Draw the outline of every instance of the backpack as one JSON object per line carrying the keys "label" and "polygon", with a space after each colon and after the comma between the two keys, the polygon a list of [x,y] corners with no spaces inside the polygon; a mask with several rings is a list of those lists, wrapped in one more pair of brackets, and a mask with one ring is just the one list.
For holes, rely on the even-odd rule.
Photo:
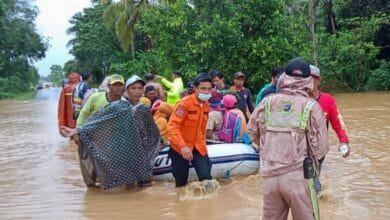
{"label": "backpack", "polygon": [[229,111],[225,110],[224,113],[223,121],[220,129],[218,132],[218,137],[220,141],[223,141],[228,143],[239,142],[240,140],[241,121],[241,117],[239,117],[236,113]]}

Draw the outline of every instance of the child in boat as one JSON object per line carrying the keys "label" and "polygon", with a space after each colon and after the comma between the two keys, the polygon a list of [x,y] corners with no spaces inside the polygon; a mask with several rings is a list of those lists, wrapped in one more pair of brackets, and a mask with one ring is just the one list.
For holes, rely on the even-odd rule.
{"label": "child in boat", "polygon": [[228,94],[223,97],[222,102],[221,110],[217,111],[212,111],[209,115],[209,119],[206,126],[206,138],[211,140],[222,141],[227,141],[225,140],[220,140],[221,138],[219,134],[224,121],[225,111],[227,111],[236,115],[237,119],[240,119],[240,128],[239,137],[234,139],[232,142],[237,142],[238,140],[242,140],[242,138],[245,132],[246,126],[246,122],[244,114],[237,107],[237,100],[235,96],[230,94]]}
{"label": "child in boat", "polygon": [[157,101],[152,107],[152,109],[153,117],[158,128],[160,132],[161,139],[164,146],[169,145],[170,145],[169,140],[170,134],[169,136],[168,125],[168,121],[171,114],[174,106],[162,101]]}

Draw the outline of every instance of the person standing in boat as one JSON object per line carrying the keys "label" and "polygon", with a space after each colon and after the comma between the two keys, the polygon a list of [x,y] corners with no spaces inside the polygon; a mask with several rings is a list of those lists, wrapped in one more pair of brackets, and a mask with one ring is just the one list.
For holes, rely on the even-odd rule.
{"label": "person standing in boat", "polygon": [[293,219],[319,219],[319,213],[316,195],[313,184],[313,179],[316,169],[315,163],[328,152],[328,138],[326,126],[326,121],[320,106],[314,100],[309,98],[309,92],[313,90],[313,80],[310,76],[310,66],[303,58],[295,58],[288,63],[285,73],[279,78],[279,93],[267,96],[254,111],[247,127],[248,133],[254,143],[260,147],[260,153],[261,161],[260,170],[263,177],[263,219],[286,219],[291,208]]}
{"label": "person standing in boat", "polygon": [[212,81],[207,73],[199,73],[194,81],[194,94],[185,97],[181,99],[174,109],[168,124],[168,128],[170,135],[171,148],[169,154],[172,161],[172,172],[176,182],[176,187],[184,186],[188,183],[189,165],[190,161],[195,168],[199,181],[212,179],[211,174],[211,167],[212,165],[207,153],[206,140],[206,125],[210,108],[208,102],[211,96],[212,86]]}
{"label": "person standing in boat", "polygon": [[[331,94],[323,92],[319,90],[319,86],[321,81],[320,71],[318,67],[310,64],[311,75],[313,79],[314,85],[313,91],[310,94],[311,97],[316,100],[321,107],[324,112],[327,122],[327,129],[330,121],[330,123],[338,138],[339,142],[339,150],[340,154],[344,157],[348,156],[350,151],[349,142],[344,121],[340,113],[336,102],[334,98]],[[321,190],[321,184],[319,178],[320,173],[322,166],[323,160],[324,162],[325,157],[319,159],[319,170],[318,174],[314,177],[314,186],[317,193]]]}

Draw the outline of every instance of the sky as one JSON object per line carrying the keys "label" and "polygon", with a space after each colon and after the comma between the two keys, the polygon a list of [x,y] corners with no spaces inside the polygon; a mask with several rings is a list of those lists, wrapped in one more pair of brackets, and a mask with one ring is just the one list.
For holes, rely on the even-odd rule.
{"label": "sky", "polygon": [[57,64],[63,66],[66,61],[73,59],[73,56],[69,54],[69,48],[66,47],[67,43],[72,37],[71,35],[67,35],[66,31],[70,26],[69,20],[74,14],[83,10],[83,8],[91,6],[90,0],[35,0],[40,12],[36,20],[36,26],[39,33],[46,38],[49,38],[49,48],[46,52],[46,57],[43,59],[35,63],[35,65],[38,69],[39,74],[46,77],[50,72],[50,66]]}

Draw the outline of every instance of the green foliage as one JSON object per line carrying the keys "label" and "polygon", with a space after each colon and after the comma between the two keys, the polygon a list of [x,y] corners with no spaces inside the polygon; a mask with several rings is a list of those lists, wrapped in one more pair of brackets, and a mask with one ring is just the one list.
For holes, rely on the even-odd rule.
{"label": "green foliage", "polygon": [[70,21],[72,25],[68,30],[68,34],[73,34],[75,37],[67,43],[71,48],[70,53],[76,57],[75,61],[67,64],[64,68],[67,72],[65,73],[69,74],[69,71],[81,72],[86,69],[91,70],[96,80],[102,81],[107,74],[111,63],[114,60],[118,60],[121,62],[128,59],[129,55],[122,53],[119,43],[115,36],[115,33],[104,26],[102,17],[104,12],[108,6],[107,4],[99,4],[90,8],[85,8],[82,13],[75,14]]}
{"label": "green foliage", "polygon": [[[269,80],[269,73],[271,69],[284,63],[294,56],[307,53],[308,43],[307,45],[308,32],[304,30],[304,25],[299,25],[301,17],[294,17],[286,13],[287,9],[281,0],[265,1],[209,1],[205,4],[197,2],[195,10],[188,6],[187,1],[181,0],[174,3],[150,7],[144,11],[140,27],[152,40],[154,52],[168,60],[172,69],[181,69],[185,72],[184,76],[187,81],[194,77],[197,71],[204,69],[221,69],[230,81],[234,72],[241,70],[249,76],[247,82],[248,86],[255,91],[261,89],[259,85]],[[296,30],[294,35],[289,31]]]}
{"label": "green foliage", "polygon": [[[379,28],[382,18],[370,17],[372,18],[353,18],[340,21],[341,25],[350,27],[347,29],[340,29],[336,35],[333,35],[324,33],[319,35],[319,49],[320,67],[325,79],[325,84],[341,87],[353,91],[363,91],[373,69],[377,67],[376,57],[379,50],[373,43],[373,37],[375,33]],[[333,90],[338,88],[329,88]]]}
{"label": "green foliage", "polygon": [[367,89],[370,90],[382,90],[386,91],[390,90],[390,61],[384,61],[384,59],[381,63],[379,68],[373,71],[368,81],[367,85]]}
{"label": "green foliage", "polygon": [[[237,0],[208,0],[190,1],[186,0],[148,1],[123,1],[96,0],[94,5],[75,15],[70,22],[74,25],[68,31],[76,36],[69,44],[76,59],[67,63],[64,67],[66,73],[87,68],[92,69],[99,82],[107,74],[117,73],[127,77],[133,74],[143,75],[147,72],[153,72],[168,77],[173,69],[181,69],[185,81],[192,80],[199,70],[218,69],[225,73],[227,81],[231,83],[233,72],[242,71],[247,74],[246,85],[256,93],[270,78],[270,72],[274,67],[283,65],[289,60],[300,55],[311,61],[312,40],[309,30],[307,1],[299,0],[270,0],[266,1],[260,0],[247,1]],[[379,88],[373,78],[374,74],[383,75],[383,64],[379,69],[378,54],[378,46],[373,40],[380,24],[389,24],[388,6],[385,1],[363,1],[341,0],[324,2],[316,1],[316,31],[318,42],[319,66],[323,75],[323,86],[331,89],[357,91]],[[330,33],[326,33],[329,18],[335,19],[337,26]],[[360,8],[369,2],[369,7]],[[132,52],[123,52],[130,47]],[[360,10],[364,10],[364,15],[360,16]]]}
{"label": "green foliage", "polygon": [[47,48],[47,44],[43,38],[36,32],[34,21],[37,15],[37,8],[31,4],[31,1],[23,0],[9,0],[0,2],[0,89],[1,97],[7,97],[11,94],[19,93],[28,90],[36,84],[39,77],[36,69],[32,66],[33,62],[38,60],[44,57]]}
{"label": "green foliage", "polygon": [[64,72],[61,66],[59,65],[52,65],[50,68],[50,75],[49,73],[48,78],[53,84],[54,85],[58,85],[58,87],[62,83],[65,76],[64,77]]}

